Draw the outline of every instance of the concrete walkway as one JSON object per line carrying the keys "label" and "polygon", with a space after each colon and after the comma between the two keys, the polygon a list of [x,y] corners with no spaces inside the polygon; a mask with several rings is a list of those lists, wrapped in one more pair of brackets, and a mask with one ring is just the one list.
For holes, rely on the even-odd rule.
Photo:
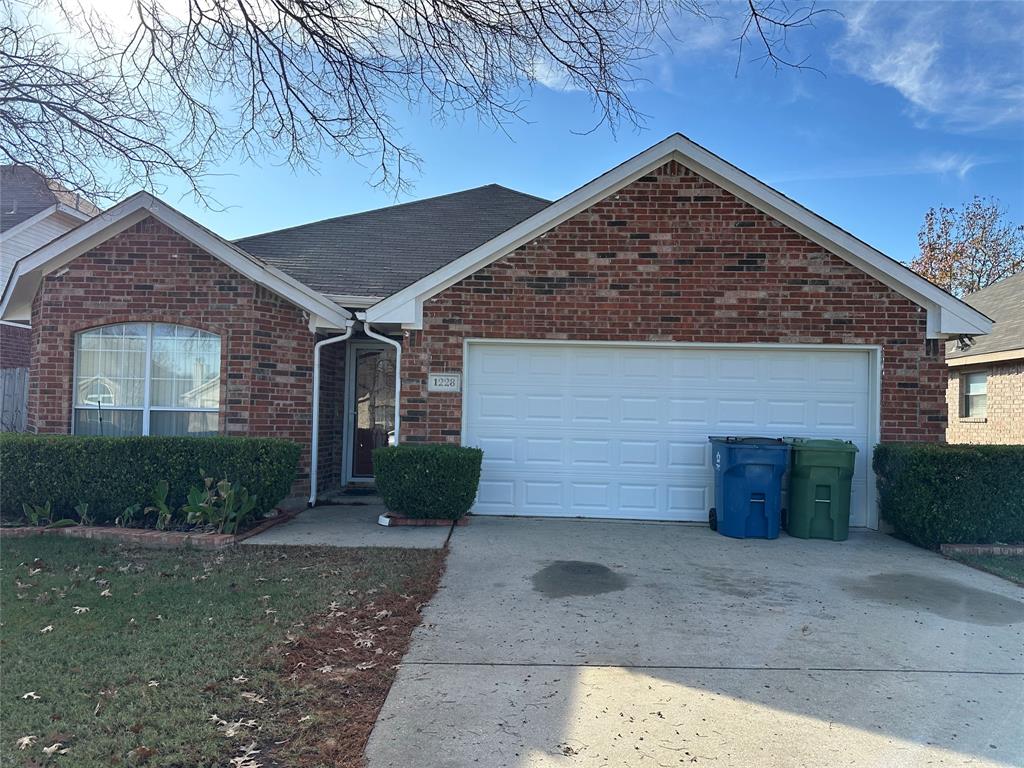
{"label": "concrete walkway", "polygon": [[442,588],[428,607],[366,749],[370,768],[484,766],[489,768],[633,766],[1020,766],[1024,759],[1024,589],[881,535],[860,533],[844,543],[799,540],[735,541],[693,526],[585,521],[479,518],[454,533]]}
{"label": "concrete walkway", "polygon": [[437,549],[443,548],[449,536],[450,526],[428,527],[385,527],[377,524],[378,516],[388,511],[376,497],[366,497],[365,501],[356,500],[343,504],[319,506],[302,512],[294,519],[274,527],[243,542],[250,545],[312,545],[346,547],[391,547]]}

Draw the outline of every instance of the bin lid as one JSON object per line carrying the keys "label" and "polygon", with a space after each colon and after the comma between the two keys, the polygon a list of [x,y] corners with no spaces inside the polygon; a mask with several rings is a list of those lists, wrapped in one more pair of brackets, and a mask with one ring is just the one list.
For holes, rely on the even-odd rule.
{"label": "bin lid", "polygon": [[837,439],[804,438],[792,437],[783,438],[787,444],[791,445],[794,451],[806,450],[823,451],[851,452],[856,453],[859,449],[850,441],[846,441]]}
{"label": "bin lid", "polygon": [[709,442],[723,442],[733,444],[738,444],[748,446],[777,446],[784,445],[783,438],[775,438],[755,436],[709,436]]}

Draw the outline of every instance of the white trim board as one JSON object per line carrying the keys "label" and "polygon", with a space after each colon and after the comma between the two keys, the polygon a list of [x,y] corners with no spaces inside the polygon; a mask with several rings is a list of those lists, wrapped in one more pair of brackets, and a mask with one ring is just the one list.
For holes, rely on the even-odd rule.
{"label": "white trim board", "polygon": [[[883,350],[880,345],[838,344],[761,343],[669,342],[581,340],[561,339],[516,339],[475,337],[464,339],[462,347],[462,394],[460,400],[460,444],[465,444],[467,432],[467,394],[470,390],[470,378],[467,364],[470,345],[510,345],[608,347],[624,347],[664,349],[686,348],[779,350],[832,351],[862,352],[869,355],[868,434],[869,451],[881,441],[881,379]],[[867,516],[866,527],[877,531],[880,525],[877,498],[877,484],[870,455],[865,457],[867,481],[865,501]]]}
{"label": "white trim board", "polygon": [[992,323],[988,317],[924,279],[911,270],[678,133],[667,138],[560,199],[541,211],[484,244],[367,309],[366,316],[372,323],[399,324],[408,329],[422,329],[423,303],[467,276],[499,259],[669,161],[674,160],[838,256],[921,306],[928,314],[928,337],[935,338],[956,335],[982,335],[990,332]]}
{"label": "white trim board", "polygon": [[61,203],[56,203],[39,212],[31,217],[17,224],[4,232],[0,233],[0,242],[8,240],[54,214],[60,213],[84,222],[90,219],[90,215],[71,207]]}
{"label": "white trim board", "polygon": [[57,270],[79,256],[151,215],[211,255],[249,279],[291,302],[310,314],[311,326],[327,329],[344,329],[353,322],[351,313],[324,296],[276,268],[257,259],[146,192],[139,192],[66,233],[16,262],[0,303],[0,320],[29,321],[31,302],[44,276]]}

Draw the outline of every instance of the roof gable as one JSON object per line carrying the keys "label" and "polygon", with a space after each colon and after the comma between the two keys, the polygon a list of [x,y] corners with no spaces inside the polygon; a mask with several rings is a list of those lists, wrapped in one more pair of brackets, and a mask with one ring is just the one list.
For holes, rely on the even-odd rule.
{"label": "roof gable", "polygon": [[983,314],[929,282],[906,267],[681,135],[673,135],[569,194],[470,252],[366,310],[366,319],[379,323],[395,323],[411,328],[421,327],[423,302],[477,270],[499,259],[665,163],[674,160],[860,269],[927,310],[929,337],[984,334],[991,330],[991,321]]}
{"label": "roof gable", "polygon": [[30,320],[31,302],[44,276],[145,218],[152,216],[208,253],[259,285],[263,286],[310,313],[310,328],[345,328],[352,324],[351,314],[326,297],[271,265],[264,263],[147,193],[140,192],[73,229],[18,261],[5,288],[0,306],[0,319],[24,322]]}

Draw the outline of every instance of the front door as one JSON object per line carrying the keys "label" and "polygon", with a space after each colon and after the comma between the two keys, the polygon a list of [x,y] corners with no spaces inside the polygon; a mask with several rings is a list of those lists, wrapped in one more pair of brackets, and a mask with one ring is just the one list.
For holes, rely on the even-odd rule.
{"label": "front door", "polygon": [[375,448],[388,445],[393,438],[395,407],[395,353],[393,347],[357,342],[351,345],[349,402],[351,406],[350,450],[349,478],[353,480],[367,480],[373,477],[372,452]]}

